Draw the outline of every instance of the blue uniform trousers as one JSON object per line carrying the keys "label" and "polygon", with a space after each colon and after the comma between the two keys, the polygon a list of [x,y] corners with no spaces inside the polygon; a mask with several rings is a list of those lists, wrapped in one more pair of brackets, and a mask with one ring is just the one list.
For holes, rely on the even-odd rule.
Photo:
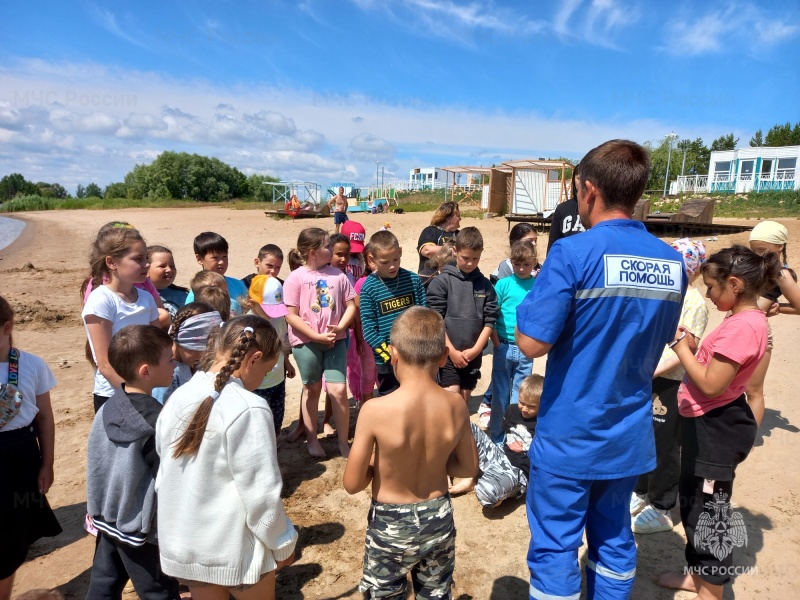
{"label": "blue uniform trousers", "polygon": [[527,558],[530,571],[530,598],[537,600],[580,599],[581,576],[577,553],[582,543],[582,535],[585,527],[588,541],[587,569],[587,599],[618,600],[630,597],[634,583],[636,560],[636,547],[631,527],[629,501],[638,478],[634,476],[609,480],[581,480],[564,477],[541,470],[531,465],[527,496],[527,511],[531,535],[531,541]]}

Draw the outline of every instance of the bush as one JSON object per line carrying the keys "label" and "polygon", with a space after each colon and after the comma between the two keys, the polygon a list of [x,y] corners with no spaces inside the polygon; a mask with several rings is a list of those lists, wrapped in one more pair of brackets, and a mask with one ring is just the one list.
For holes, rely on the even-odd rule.
{"label": "bush", "polygon": [[55,198],[45,197],[38,195],[26,195],[24,196],[18,196],[1,204],[0,207],[0,212],[15,212],[30,211],[53,210],[61,207],[63,201]]}

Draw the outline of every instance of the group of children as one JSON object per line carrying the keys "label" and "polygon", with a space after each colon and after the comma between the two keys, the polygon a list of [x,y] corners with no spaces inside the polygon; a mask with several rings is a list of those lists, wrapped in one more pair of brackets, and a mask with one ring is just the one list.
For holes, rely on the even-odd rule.
{"label": "group of children", "polygon": [[[141,598],[179,598],[181,583],[198,599],[274,597],[275,570],[293,562],[297,532],[283,509],[277,451],[285,404],[285,377],[295,377],[291,354],[303,385],[300,420],[290,439],[304,436],[311,456],[325,456],[318,438],[317,408],[324,388],[342,456],[349,457],[344,477],[345,490],[353,494],[373,484],[361,592],[402,594],[410,572],[418,595],[449,598],[453,570],[455,532],[449,495],[473,489],[482,505],[491,506],[525,493],[529,466],[527,454],[535,431],[542,377],[531,374],[532,363],[515,344],[516,308],[533,287],[538,267],[535,230],[523,223],[512,229],[510,256],[489,280],[478,268],[484,241],[477,227],[462,228],[434,262],[435,272],[424,286],[418,275],[401,267],[402,248],[394,234],[384,229],[368,238],[360,224],[347,220],[338,235],[316,228],[304,228],[289,256],[290,273],[285,282],[278,278],[285,255],[273,243],[262,247],[254,261],[256,273],[241,280],[227,276],[228,243],[211,231],[196,236],[193,249],[201,269],[192,279],[190,291],[176,285],[173,254],[163,246],[148,246],[132,224],[114,221],[102,227],[92,245],[89,276],[82,289],[88,356],[96,368],[93,394],[96,415],[89,438],[87,469],[87,527],[98,536],[88,597],[119,597],[129,577]],[[659,403],[675,405],[682,416],[714,422],[742,442],[723,448],[732,470],[748,453],[756,427],[742,391],[764,354],[768,338],[756,300],[765,286],[778,284],[792,304],[797,290],[782,280],[774,248],[767,246],[768,260],[743,247],[723,250],[704,263],[704,249],[688,240],[675,243],[693,279],[702,274],[713,304],[734,315],[707,338],[695,359],[690,339],[700,339],[706,324],[695,294],[687,297],[681,330],[655,375]],[[11,344],[12,310],[0,297],[0,363],[8,362],[8,383],[22,391],[16,414],[0,422],[0,449],[12,445],[31,459],[13,476],[15,489],[38,495],[38,511],[10,524],[21,531],[2,552],[0,593],[21,562],[31,541],[60,531],[44,496],[52,480],[54,427],[48,392],[56,383],[43,361],[16,350]],[[677,496],[675,425],[663,437],[664,476],[653,473],[636,487],[641,508],[648,507],[644,528],[656,529]],[[467,401],[479,380],[483,351],[490,340],[494,348],[491,391],[483,429],[469,422]],[[708,489],[696,488],[688,476],[680,479],[683,524],[692,531]],[[348,385],[360,409],[351,450]],[[705,455],[694,440],[689,450],[695,475]],[[747,351],[734,351],[730,344],[748,333]],[[732,477],[712,493],[730,498]],[[748,420],[747,436],[734,427]],[[678,363],[686,370],[679,387]]]}

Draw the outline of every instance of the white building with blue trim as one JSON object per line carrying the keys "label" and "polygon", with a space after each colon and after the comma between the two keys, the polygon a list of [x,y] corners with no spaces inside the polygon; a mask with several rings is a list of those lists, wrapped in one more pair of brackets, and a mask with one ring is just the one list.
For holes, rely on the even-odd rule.
{"label": "white building with blue trim", "polygon": [[747,193],[752,191],[795,190],[800,189],[800,180],[798,168],[800,161],[800,146],[787,146],[783,147],[748,147],[732,150],[711,152],[708,175],[681,176],[670,185],[670,194],[707,192],[724,193]]}
{"label": "white building with blue trim", "polygon": [[715,151],[711,153],[709,172],[708,192],[718,192],[747,193],[751,191],[786,190],[794,190],[798,188],[798,164],[800,157],[800,146],[788,146],[784,147],[749,147],[728,151]]}

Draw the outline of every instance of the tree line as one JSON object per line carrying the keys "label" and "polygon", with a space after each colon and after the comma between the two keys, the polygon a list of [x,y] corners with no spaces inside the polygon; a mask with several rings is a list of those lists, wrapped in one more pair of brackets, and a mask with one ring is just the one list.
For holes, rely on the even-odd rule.
{"label": "tree line", "polygon": [[[93,182],[86,185],[78,184],[74,197],[81,198],[179,199],[206,202],[218,202],[238,197],[260,201],[273,201],[273,187],[265,184],[279,182],[279,178],[255,174],[248,177],[237,169],[216,158],[187,153],[163,152],[151,164],[137,164],[125,177],[123,181],[110,183],[104,188]],[[51,184],[43,182],[36,183],[28,182],[19,172],[4,176],[0,182],[0,202],[19,196],[30,195],[57,198],[71,197],[63,186],[57,183]],[[283,192],[282,186],[277,186]]]}

